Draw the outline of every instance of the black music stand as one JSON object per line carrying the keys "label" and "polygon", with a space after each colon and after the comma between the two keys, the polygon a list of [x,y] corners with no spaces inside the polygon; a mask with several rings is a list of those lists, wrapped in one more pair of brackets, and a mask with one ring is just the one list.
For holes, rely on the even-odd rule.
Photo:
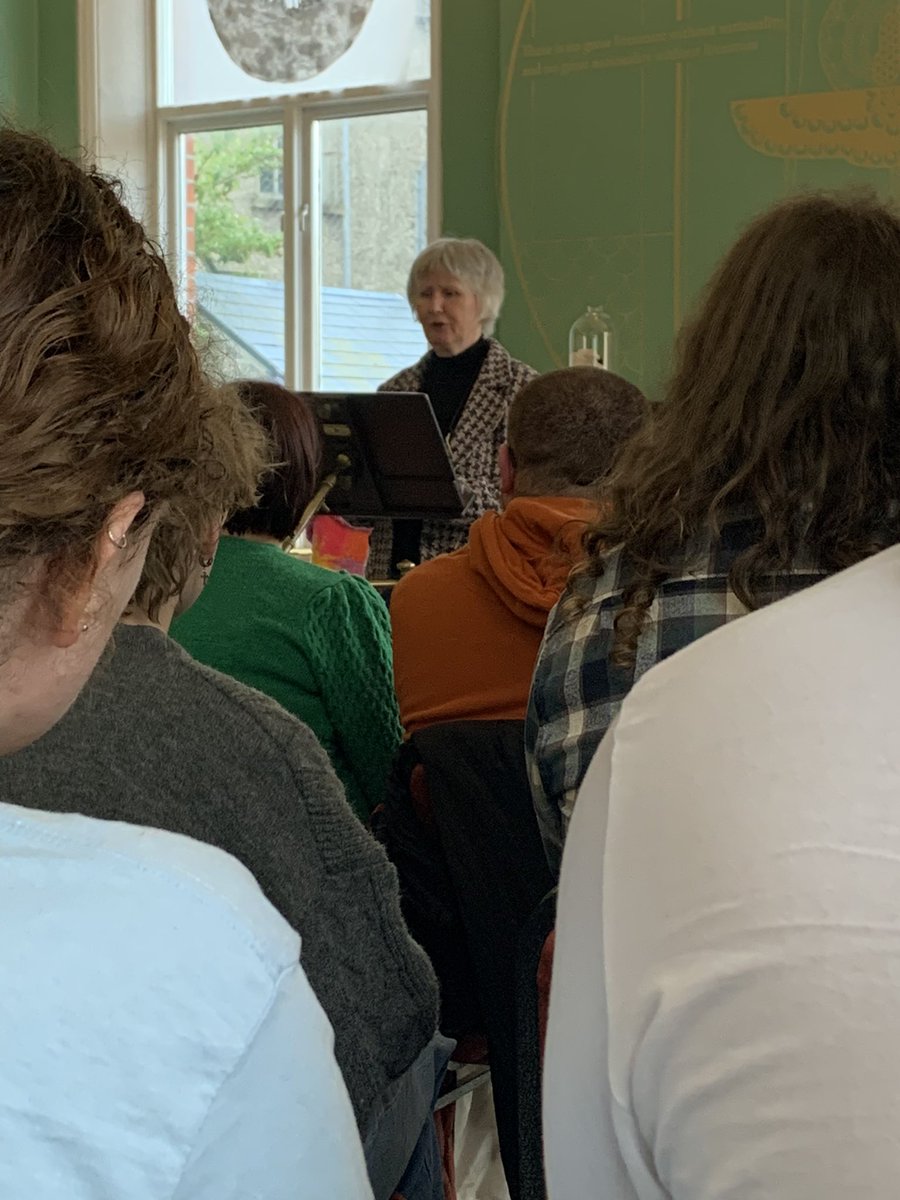
{"label": "black music stand", "polygon": [[454,475],[452,464],[428,395],[420,393],[379,392],[375,393],[306,393],[319,421],[324,452],[314,512],[326,498],[328,511],[347,518],[432,519],[458,518],[464,514],[466,503]]}

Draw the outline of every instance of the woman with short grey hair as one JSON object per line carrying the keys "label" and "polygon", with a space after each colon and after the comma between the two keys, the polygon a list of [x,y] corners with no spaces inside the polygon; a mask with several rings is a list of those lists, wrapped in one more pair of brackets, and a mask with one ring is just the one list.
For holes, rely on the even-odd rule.
{"label": "woman with short grey hair", "polygon": [[462,283],[479,300],[479,317],[482,333],[487,338],[493,334],[505,295],[504,271],[495,255],[477,239],[442,238],[430,244],[415,259],[410,270],[407,286],[407,298],[418,320],[422,320],[418,307],[420,293],[430,277],[436,273],[449,274]]}
{"label": "woman with short grey hair", "polygon": [[425,248],[412,263],[407,288],[409,303],[431,347],[422,359],[383,384],[380,391],[423,391],[429,395],[440,428],[447,441],[457,477],[470,500],[463,519],[380,522],[373,531],[368,573],[372,577],[387,578],[398,573],[397,564],[405,560],[415,563],[464,546],[470,523],[489,509],[498,508],[500,495],[497,454],[505,436],[506,416],[511,398],[538,372],[512,357],[492,335],[504,298],[504,272],[495,255],[477,239],[440,238]]}

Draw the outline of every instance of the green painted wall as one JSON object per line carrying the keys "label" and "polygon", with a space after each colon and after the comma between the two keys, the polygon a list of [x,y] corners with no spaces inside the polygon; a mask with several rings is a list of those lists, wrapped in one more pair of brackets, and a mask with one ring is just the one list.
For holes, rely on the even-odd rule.
{"label": "green painted wall", "polygon": [[499,68],[500,0],[443,0],[441,40],[443,223],[444,233],[460,236],[476,236],[495,249],[499,243],[499,211],[497,201]]}
{"label": "green painted wall", "polygon": [[50,137],[63,149],[72,150],[78,145],[77,0],[0,0],[0,108],[5,116],[23,127],[38,130]]}
{"label": "green painted wall", "polygon": [[16,122],[28,127],[36,126],[39,118],[38,71],[38,34],[37,5],[31,0],[0,0],[0,105],[4,114]]}
{"label": "green painted wall", "polygon": [[64,150],[75,151],[80,144],[78,98],[77,0],[38,0],[38,63],[40,123],[43,130]]}
{"label": "green painted wall", "polygon": [[[484,0],[445,0],[444,123],[446,228],[487,237],[498,227],[497,247],[507,272],[508,293],[501,333],[511,351],[543,369],[566,360],[568,327],[588,303],[605,305],[615,325],[614,366],[655,395],[668,368],[673,334],[716,261],[745,220],[775,199],[799,188],[867,184],[900,195],[900,5],[894,0]],[[485,162],[484,147],[489,134],[495,153]],[[476,134],[467,155],[464,131]],[[493,66],[486,49],[497,50]]]}

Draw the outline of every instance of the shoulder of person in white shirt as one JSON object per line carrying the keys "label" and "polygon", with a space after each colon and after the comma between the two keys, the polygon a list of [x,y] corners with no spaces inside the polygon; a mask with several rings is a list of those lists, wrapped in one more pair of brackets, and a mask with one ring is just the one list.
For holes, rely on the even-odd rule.
{"label": "shoulder of person in white shirt", "polygon": [[616,1200],[723,1200],[755,1194],[802,1200],[832,1196],[882,1196],[886,1180],[900,1178],[897,1084],[900,1068],[900,749],[895,726],[900,697],[900,547],[894,547],[810,589],[706,637],[654,669],[636,686],[594,761],[579,798],[563,868],[546,1068],[545,1111],[549,1187],[557,1200],[600,1194]]}

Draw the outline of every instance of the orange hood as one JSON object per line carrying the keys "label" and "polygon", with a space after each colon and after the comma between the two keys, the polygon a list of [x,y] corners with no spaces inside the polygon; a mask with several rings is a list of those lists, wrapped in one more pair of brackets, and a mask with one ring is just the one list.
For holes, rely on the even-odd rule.
{"label": "orange hood", "polygon": [[581,538],[586,524],[596,516],[597,508],[591,501],[564,497],[520,497],[512,500],[502,513],[488,511],[470,526],[468,545],[471,565],[509,610],[520,619],[534,626],[544,627],[549,612],[558,599],[573,566],[581,556]]}

